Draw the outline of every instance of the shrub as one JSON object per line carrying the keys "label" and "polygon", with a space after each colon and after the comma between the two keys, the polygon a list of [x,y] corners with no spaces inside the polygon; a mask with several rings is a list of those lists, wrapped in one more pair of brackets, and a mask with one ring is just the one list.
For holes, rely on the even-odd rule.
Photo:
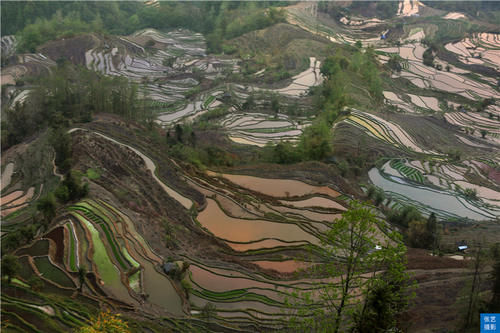
{"label": "shrub", "polygon": [[96,318],[92,319],[90,325],[81,327],[77,332],[80,333],[95,333],[99,332],[108,333],[127,333],[131,332],[128,326],[128,324],[121,319],[119,314],[115,315],[111,314],[108,310],[108,312],[101,312]]}

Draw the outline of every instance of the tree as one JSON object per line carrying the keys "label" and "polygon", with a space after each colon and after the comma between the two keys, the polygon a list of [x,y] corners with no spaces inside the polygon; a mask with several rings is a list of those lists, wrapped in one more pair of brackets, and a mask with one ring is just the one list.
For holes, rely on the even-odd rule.
{"label": "tree", "polygon": [[183,131],[183,129],[181,125],[180,124],[176,124],[175,129],[175,136],[177,141],[181,143],[182,143]]}
{"label": "tree", "polygon": [[434,212],[432,212],[427,220],[427,230],[430,235],[431,235],[432,243],[432,249],[434,255],[435,253],[437,248],[439,248],[439,239],[438,228],[438,224],[436,216]]}
{"label": "tree", "polygon": [[3,256],[1,263],[1,272],[2,276],[6,276],[7,278],[8,284],[10,284],[13,277],[14,277],[18,274],[20,267],[17,257],[13,255],[7,254]]}
{"label": "tree", "polygon": [[253,93],[250,93],[246,99],[242,106],[243,110],[250,110],[254,108],[256,104],[255,105],[255,101]]}
{"label": "tree", "polygon": [[409,223],[413,221],[419,221],[423,219],[419,211],[413,206],[406,206],[400,210],[393,210],[388,214],[388,218],[389,222],[405,227],[408,227]]}
{"label": "tree", "polygon": [[476,200],[478,199],[477,194],[477,190],[474,188],[466,188],[463,192],[463,193],[465,196],[467,198],[471,200]]}
{"label": "tree", "polygon": [[405,311],[408,306],[409,302],[415,295],[413,290],[417,287],[415,281],[411,282],[411,277],[406,271],[406,258],[404,245],[401,244],[393,249],[384,249],[381,251],[390,251],[382,255],[389,257],[395,256],[396,260],[392,260],[388,263],[386,271],[381,274],[380,278],[372,280],[365,299],[364,304],[354,315],[355,325],[353,331],[363,333],[396,331],[394,328],[398,326],[397,319],[398,315]]}
{"label": "tree", "polygon": [[43,215],[46,222],[48,223],[55,217],[56,213],[56,204],[54,196],[51,192],[48,195],[40,199],[37,204],[37,210],[39,210]]}
{"label": "tree", "polygon": [[481,137],[484,139],[488,133],[489,132],[483,129],[481,129],[480,134],[481,132]]}
{"label": "tree", "polygon": [[28,281],[28,283],[33,291],[39,291],[43,289],[44,285],[44,283],[42,279],[37,276],[32,276]]}
{"label": "tree", "polygon": [[374,202],[376,207],[380,206],[386,198],[385,195],[384,191],[380,189],[377,189],[374,196]]}
{"label": "tree", "polygon": [[85,279],[87,272],[86,268],[84,266],[80,266],[78,270],[79,286],[79,290],[81,293],[84,283],[85,283]]}
{"label": "tree", "polygon": [[400,57],[397,55],[392,55],[389,60],[388,62],[388,66],[394,71],[399,72],[401,72],[402,68],[400,61]]}
{"label": "tree", "polygon": [[216,305],[208,301],[202,309],[201,313],[203,320],[204,320],[209,324],[212,319],[216,316],[217,312]]}
{"label": "tree", "polygon": [[275,94],[274,94],[271,99],[271,107],[272,111],[276,114],[279,112],[280,108],[280,104],[278,96]]}
{"label": "tree", "polygon": [[430,47],[424,51],[423,56],[423,61],[424,65],[428,66],[433,67],[434,63],[434,58],[433,49],[434,48]]}
{"label": "tree", "polygon": [[409,243],[412,247],[421,248],[430,248],[433,243],[432,234],[428,232],[427,221],[417,220],[419,221],[411,221],[409,224],[408,237]]}
{"label": "tree", "polygon": [[485,258],[484,252],[482,248],[480,243],[474,251],[473,270],[474,270],[472,280],[470,284],[466,284],[464,288],[466,293],[465,302],[466,300],[466,310],[465,315],[463,318],[464,321],[463,324],[465,328],[475,326],[481,305],[480,293],[481,281],[481,274],[484,268]]}
{"label": "tree", "polygon": [[[375,215],[372,207],[366,207],[355,201],[351,205],[350,209],[342,214],[342,218],[336,220],[321,242],[321,247],[317,248],[321,257],[325,259],[324,263],[315,267],[315,273],[328,276],[333,281],[320,283],[318,294],[306,293],[301,294],[297,293],[291,295],[292,299],[299,302],[289,304],[296,309],[290,320],[291,326],[299,330],[308,328],[310,331],[327,332],[349,331],[349,328],[355,329],[357,319],[369,316],[374,305],[373,296],[377,293],[391,291],[391,299],[387,301],[385,312],[391,312],[384,324],[389,327],[395,325],[396,314],[403,310],[407,304],[407,294],[410,278],[405,271],[406,267],[405,255],[406,249],[401,240],[401,235],[391,232],[380,250],[375,250],[375,244],[379,243],[377,235],[381,233],[382,225]],[[363,295],[364,304],[359,305],[359,294]],[[376,273],[384,270],[384,274]]]}
{"label": "tree", "polygon": [[495,247],[496,250],[493,256],[495,261],[491,274],[492,282],[493,282],[492,287],[492,295],[491,299],[489,303],[489,312],[496,313],[500,312],[500,251],[500,247],[498,242]]}
{"label": "tree", "polygon": [[321,160],[325,158],[331,151],[331,133],[329,128],[325,121],[321,120],[318,120],[310,126],[305,129],[302,135],[298,146],[300,151],[305,159],[312,160]]}

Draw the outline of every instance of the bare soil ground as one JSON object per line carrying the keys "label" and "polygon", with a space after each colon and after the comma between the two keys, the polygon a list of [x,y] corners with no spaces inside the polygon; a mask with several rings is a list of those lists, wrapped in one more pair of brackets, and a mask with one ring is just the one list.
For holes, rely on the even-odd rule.
{"label": "bare soil ground", "polygon": [[85,65],[86,60],[85,57],[85,52],[94,47],[99,43],[99,39],[90,33],[77,36],[48,42],[38,48],[38,52],[43,54],[54,60],[57,60],[62,58],[67,60],[74,64]]}

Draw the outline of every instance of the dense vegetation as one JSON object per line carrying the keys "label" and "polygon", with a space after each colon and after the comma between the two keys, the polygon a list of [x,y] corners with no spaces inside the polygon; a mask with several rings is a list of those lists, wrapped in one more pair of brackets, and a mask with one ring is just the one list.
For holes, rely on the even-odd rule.
{"label": "dense vegetation", "polygon": [[378,105],[383,101],[382,83],[375,55],[373,48],[367,48],[363,53],[359,45],[349,50],[344,54],[339,50],[333,55],[328,56],[321,66],[321,72],[326,79],[321,86],[310,89],[316,100],[316,107],[321,110],[319,115],[314,121],[312,125],[306,128],[301,137],[299,143],[295,148],[291,143],[283,142],[268,147],[271,161],[282,164],[295,163],[301,161],[326,159],[332,153],[331,136],[331,129],[333,124],[342,114],[345,106],[357,106],[359,96],[355,96],[352,92],[353,86],[360,82],[367,86],[368,98]]}
{"label": "dense vegetation", "polygon": [[151,115],[138,99],[138,87],[124,78],[115,76],[111,77],[99,75],[80,67],[73,66],[67,63],[63,63],[49,75],[34,79],[35,87],[31,92],[26,103],[18,103],[11,108],[6,110],[5,116],[2,122],[2,151],[20,142],[31,135],[50,126],[55,128],[60,127],[65,127],[74,122],[84,122],[92,120],[92,114],[102,112],[116,113],[129,119],[152,121]]}
{"label": "dense vegetation", "polygon": [[85,32],[101,32],[126,35],[143,28],[170,29],[180,27],[203,33],[207,36],[208,51],[217,52],[222,52],[222,42],[226,39],[234,38],[250,31],[267,27],[276,23],[284,21],[284,12],[271,7],[285,4],[281,2],[263,2],[159,2],[159,7],[149,7],[137,2],[51,2],[35,5],[30,2],[13,2],[4,4],[2,10],[2,30],[4,34],[17,34],[20,40],[20,50],[34,52],[35,48],[47,41],[62,37],[66,37]]}

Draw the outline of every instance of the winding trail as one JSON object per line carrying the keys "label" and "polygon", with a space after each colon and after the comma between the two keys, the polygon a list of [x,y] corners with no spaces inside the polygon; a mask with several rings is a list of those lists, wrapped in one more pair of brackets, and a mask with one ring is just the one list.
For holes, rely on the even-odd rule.
{"label": "winding trail", "polygon": [[64,177],[63,175],[57,172],[57,167],[55,163],[56,155],[54,152],[54,156],[52,161],[53,169],[53,174],[56,176],[62,181]]}
{"label": "winding trail", "polygon": [[98,132],[94,131],[90,131],[86,129],[82,128],[73,128],[68,131],[68,135],[76,131],[84,131],[92,133],[100,136],[112,142],[121,146],[127,147],[133,151],[143,159],[145,163],[147,168],[151,171],[153,177],[164,190],[170,196],[180,203],[184,208],[189,209],[193,206],[193,202],[188,198],[183,196],[179,193],[164,183],[157,177],[156,172],[156,166],[152,160],[147,156],[135,148],[120,142],[112,138]]}

